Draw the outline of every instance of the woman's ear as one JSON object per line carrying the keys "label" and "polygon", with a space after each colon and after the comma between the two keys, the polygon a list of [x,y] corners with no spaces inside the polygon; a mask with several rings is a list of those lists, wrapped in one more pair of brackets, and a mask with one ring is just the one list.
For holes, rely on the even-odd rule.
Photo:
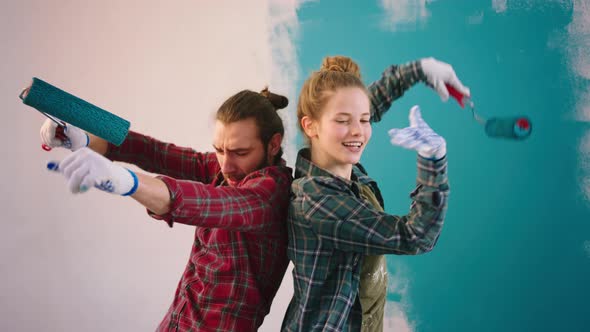
{"label": "woman's ear", "polygon": [[305,133],[310,139],[316,137],[317,135],[317,125],[315,121],[308,116],[304,116],[301,120],[301,125]]}

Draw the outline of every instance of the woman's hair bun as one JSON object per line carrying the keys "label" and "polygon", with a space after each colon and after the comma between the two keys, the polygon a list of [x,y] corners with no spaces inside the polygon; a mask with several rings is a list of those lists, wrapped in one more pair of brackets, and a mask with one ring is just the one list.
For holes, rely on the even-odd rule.
{"label": "woman's hair bun", "polygon": [[359,78],[361,78],[359,66],[350,58],[345,56],[326,56],[323,60],[320,71],[331,71],[351,73],[352,74]]}
{"label": "woman's hair bun", "polygon": [[266,97],[271,103],[274,106],[275,110],[283,109],[283,108],[287,107],[289,102],[287,97],[270,92],[270,91],[267,86],[259,93],[262,95]]}

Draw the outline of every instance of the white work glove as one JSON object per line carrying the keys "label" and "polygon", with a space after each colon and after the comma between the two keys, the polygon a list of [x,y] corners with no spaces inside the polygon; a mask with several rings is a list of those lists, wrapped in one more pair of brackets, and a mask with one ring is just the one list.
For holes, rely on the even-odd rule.
{"label": "white work glove", "polygon": [[437,60],[431,57],[420,60],[422,70],[427,79],[426,84],[433,88],[439,95],[443,102],[447,101],[449,97],[449,92],[445,84],[445,83],[450,85],[465,96],[470,96],[470,90],[461,83],[456,74],[452,66],[446,63]]}
{"label": "white work glove", "polygon": [[388,132],[391,144],[399,146],[408,149],[416,150],[421,157],[432,160],[437,160],[443,158],[446,154],[446,142],[444,138],[434,132],[422,118],[420,109],[418,105],[411,107],[409,114],[410,127],[400,129],[392,129]]}
{"label": "white work glove", "polygon": [[72,153],[60,162],[52,161],[47,164],[47,169],[63,174],[67,181],[69,189],[73,193],[85,192],[92,187],[111,193],[125,196],[133,194],[136,190],[138,186],[138,180],[136,175],[131,171],[121,166],[114,163],[103,156],[88,148],[84,147]]}
{"label": "white work glove", "polygon": [[47,118],[41,127],[40,134],[42,143],[50,148],[61,147],[67,148],[74,151],[87,146],[89,142],[89,137],[84,131],[70,124],[65,124],[63,134],[58,133],[56,137],[56,130],[58,125],[53,121]]}

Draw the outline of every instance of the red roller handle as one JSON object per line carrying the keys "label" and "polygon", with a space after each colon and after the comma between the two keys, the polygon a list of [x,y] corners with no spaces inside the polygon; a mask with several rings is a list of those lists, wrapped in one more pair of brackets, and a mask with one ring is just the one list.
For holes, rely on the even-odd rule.
{"label": "red roller handle", "polygon": [[465,97],[469,97],[464,95],[456,89],[451,85],[447,83],[445,83],[445,85],[450,95],[451,96],[455,99],[456,99],[459,104],[463,109],[465,105],[465,100],[464,102]]}

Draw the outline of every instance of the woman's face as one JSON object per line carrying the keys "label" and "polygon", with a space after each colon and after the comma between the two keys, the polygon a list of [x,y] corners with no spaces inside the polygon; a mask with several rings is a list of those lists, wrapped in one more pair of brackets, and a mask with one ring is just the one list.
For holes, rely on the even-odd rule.
{"label": "woman's face", "polygon": [[321,167],[345,178],[349,178],[352,165],[359,162],[363,151],[371,136],[372,130],[370,123],[370,111],[369,98],[363,89],[355,87],[337,89],[329,98],[318,119],[302,119],[303,126],[311,141],[312,161]]}

